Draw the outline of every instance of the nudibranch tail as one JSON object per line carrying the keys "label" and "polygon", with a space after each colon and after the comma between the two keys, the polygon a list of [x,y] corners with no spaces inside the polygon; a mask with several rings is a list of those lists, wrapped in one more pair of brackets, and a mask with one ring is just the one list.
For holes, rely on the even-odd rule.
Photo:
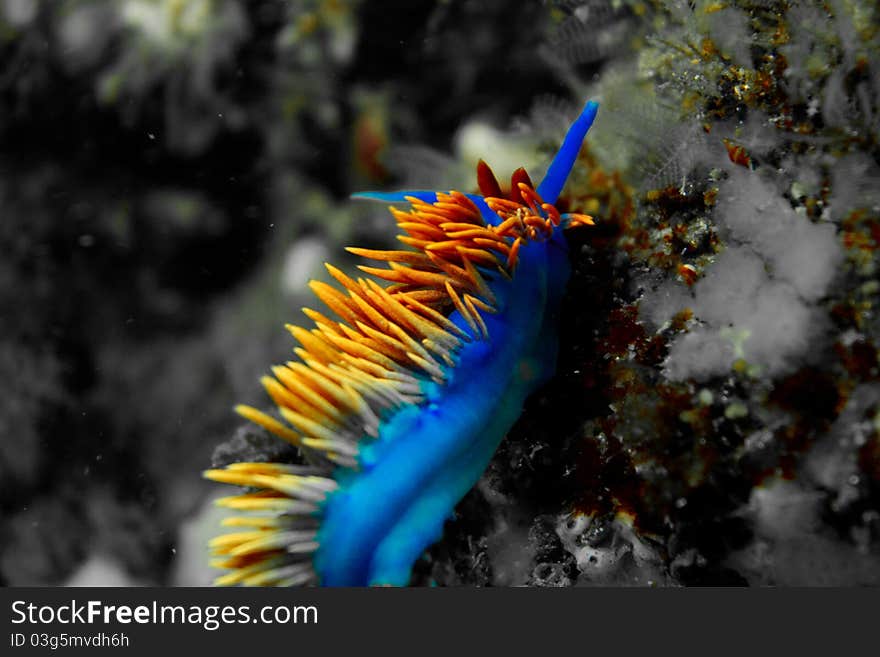
{"label": "nudibranch tail", "polygon": [[592,224],[591,217],[574,213],[561,214],[554,205],[595,113],[595,103],[589,103],[571,130],[537,190],[523,169],[515,171],[506,195],[488,166],[481,162],[476,170],[480,195],[421,191],[359,195],[363,198],[410,203],[408,211],[390,207],[407,250],[347,249],[380,265],[359,267],[369,278],[353,278],[329,264],[327,269],[338,285],[314,281],[309,285],[336,318],[305,308],[314,328],[287,326],[300,346],[294,350],[299,359],[275,367],[261,382],[279,410],[281,421],[253,407],[238,406],[238,413],[299,448],[308,464],[236,463],[204,473],[209,479],[252,489],[218,504],[243,513],[224,522],[240,531],[217,537],[211,544],[215,566],[231,571],[217,580],[218,584],[273,585],[314,584],[341,585],[406,584],[414,559],[439,536],[456,503],[478,479],[499,443],[520,412],[524,398],[552,373],[555,363],[555,315],[567,271],[566,254],[544,245],[559,242],[562,227]]}
{"label": "nudibranch tail", "polygon": [[255,492],[220,499],[221,506],[238,511],[245,511],[248,515],[228,517],[223,524],[240,530],[218,536],[209,543],[215,557],[212,566],[232,571],[216,580],[217,585],[301,585],[317,583],[317,577],[311,562],[312,553],[316,550],[319,521],[316,515],[320,505],[339,486],[334,480],[323,476],[319,469],[275,463],[233,463],[223,470],[209,470],[204,475],[218,482],[260,489]]}

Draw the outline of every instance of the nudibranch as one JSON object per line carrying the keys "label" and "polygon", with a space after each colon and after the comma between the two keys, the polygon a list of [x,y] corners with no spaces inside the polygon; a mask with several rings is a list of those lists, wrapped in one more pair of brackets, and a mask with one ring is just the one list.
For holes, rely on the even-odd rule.
{"label": "nudibranch", "polygon": [[558,309],[570,271],[563,228],[594,223],[586,214],[561,214],[554,206],[599,107],[589,101],[567,133],[542,182],[535,188],[523,168],[514,172],[506,194],[485,162],[477,164],[478,194],[424,191],[359,194],[355,197],[411,205],[406,211],[390,207],[409,250],[379,251],[349,247],[350,253],[384,263],[384,267],[360,267],[373,278],[355,280],[331,265],[326,266],[339,287],[313,280],[309,286],[337,318],[304,308],[315,328],[287,327],[299,343],[296,360],[278,366],[262,381],[285,423],[247,405],[236,412],[301,449],[306,465],[242,462],[204,473],[210,479],[251,489],[217,503],[243,513],[223,521],[237,531],[219,536],[211,542],[215,566],[231,571],[217,579],[217,584],[362,586],[408,584],[414,563],[428,546],[438,540],[457,503],[479,479],[500,442],[520,414],[526,397],[553,375],[556,366]]}

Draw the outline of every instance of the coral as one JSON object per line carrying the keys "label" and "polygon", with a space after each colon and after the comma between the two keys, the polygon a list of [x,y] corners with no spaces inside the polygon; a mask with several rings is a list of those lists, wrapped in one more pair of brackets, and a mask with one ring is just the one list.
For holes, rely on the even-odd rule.
{"label": "coral", "polygon": [[663,560],[657,545],[643,537],[639,537],[625,517],[610,520],[580,515],[560,518],[555,529],[565,550],[573,556],[579,573],[578,584],[591,585],[655,585],[665,583]]}
{"label": "coral", "polygon": [[803,586],[807,584],[825,586],[877,585],[880,580],[880,566],[873,556],[860,551],[857,547],[822,529],[821,513],[822,493],[791,482],[775,482],[769,486],[758,487],[753,490],[747,510],[755,529],[755,540],[744,548],[731,554],[729,562],[745,574],[751,583],[761,585]]}
{"label": "coral", "polygon": [[735,167],[720,188],[714,213],[722,240],[729,244],[693,287],[693,300],[685,299],[686,305],[668,308],[665,320],[689,306],[700,326],[672,342],[666,367],[669,376],[677,381],[691,377],[702,380],[728,372],[736,359],[741,359],[772,377],[791,371],[806,350],[820,351],[828,321],[809,305],[825,296],[844,256],[833,225],[812,223],[792,210],[788,202],[756,173]]}

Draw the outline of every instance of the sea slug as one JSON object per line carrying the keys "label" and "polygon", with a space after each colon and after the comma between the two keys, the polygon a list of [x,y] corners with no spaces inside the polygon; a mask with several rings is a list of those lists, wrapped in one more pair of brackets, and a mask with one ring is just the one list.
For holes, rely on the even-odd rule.
{"label": "sea slug", "polygon": [[408,584],[413,563],[427,547],[441,537],[444,521],[481,475],[500,442],[520,414],[525,398],[555,373],[558,309],[570,271],[563,227],[593,224],[586,214],[561,214],[554,206],[599,106],[589,101],[568,132],[543,181],[535,188],[523,168],[515,171],[505,193],[485,162],[477,165],[478,194],[419,191],[359,194],[360,198],[411,204],[407,211],[391,208],[409,250],[383,251],[349,248],[353,254],[384,263],[386,267],[360,267],[368,274],[389,283],[383,286],[372,279],[352,279],[335,267],[326,266],[342,288],[315,281],[310,286],[338,319],[305,309],[316,328],[287,327],[301,345],[295,350],[300,360],[275,367],[262,381],[285,423],[251,407],[237,406],[238,413],[300,448],[308,465],[273,463],[236,463],[204,473],[210,479],[252,489],[248,492],[219,500],[219,505],[244,512],[223,522],[238,531],[218,536],[211,543],[216,566],[231,571],[217,579],[217,584],[362,586]]}

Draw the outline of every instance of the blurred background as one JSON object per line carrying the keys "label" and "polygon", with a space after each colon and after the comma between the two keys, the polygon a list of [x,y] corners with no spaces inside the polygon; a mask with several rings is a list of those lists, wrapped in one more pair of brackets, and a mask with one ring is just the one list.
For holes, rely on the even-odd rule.
{"label": "blurred background", "polygon": [[[201,585],[211,582],[204,543],[217,531],[216,488],[199,478],[216,449],[267,456],[274,448],[232,414],[234,403],[268,406],[257,380],[271,365],[288,359],[293,343],[282,325],[303,320],[298,308],[313,304],[306,282],[324,275],[324,260],[352,268],[343,246],[383,247],[393,243],[392,219],[383,208],[348,201],[353,191],[394,187],[472,188],[474,163],[483,156],[502,177],[524,164],[536,180],[585,98],[601,99],[602,110],[568,199],[596,216],[601,229],[573,245],[576,273],[564,334],[562,379],[533,404],[477,490],[466,499],[452,535],[423,565],[439,584],[575,584],[828,583],[878,583],[880,457],[875,304],[878,232],[878,16],[873,2],[669,2],[629,0],[0,0],[0,584]],[[772,230],[753,218],[777,218]]]}

